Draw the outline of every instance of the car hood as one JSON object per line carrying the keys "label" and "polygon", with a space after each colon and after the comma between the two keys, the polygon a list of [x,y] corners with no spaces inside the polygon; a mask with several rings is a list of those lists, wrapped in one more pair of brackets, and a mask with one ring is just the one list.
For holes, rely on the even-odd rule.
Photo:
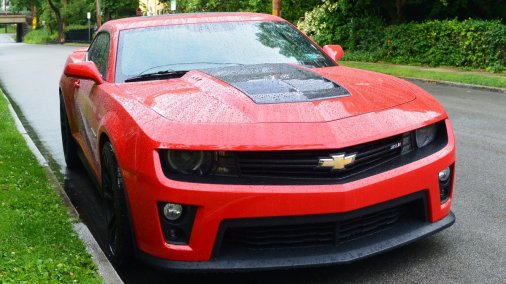
{"label": "car hood", "polygon": [[221,124],[244,123],[299,123],[326,122],[391,108],[412,101],[416,97],[410,83],[397,78],[372,72],[339,66],[323,68],[308,69],[303,67],[284,64],[245,66],[190,71],[180,78],[119,84],[118,88],[127,96],[131,96],[147,107],[169,120],[184,123],[217,123]]}

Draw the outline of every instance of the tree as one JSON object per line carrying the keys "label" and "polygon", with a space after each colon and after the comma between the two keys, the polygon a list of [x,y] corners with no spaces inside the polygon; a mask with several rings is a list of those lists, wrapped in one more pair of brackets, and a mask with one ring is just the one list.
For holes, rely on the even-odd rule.
{"label": "tree", "polygon": [[54,0],[48,0],[48,3],[51,8],[55,14],[57,23],[58,35],[58,42],[62,44],[65,42],[64,25],[64,24],[60,10],[60,9],[55,2],[52,1]]}
{"label": "tree", "polygon": [[101,2],[100,0],[96,0],[96,19],[97,27],[100,28],[102,24],[101,21],[101,14],[102,16],[101,7]]}
{"label": "tree", "polygon": [[[177,7],[179,12],[234,12],[245,11],[272,14],[273,0],[236,0],[232,1],[214,0],[178,0],[178,6]],[[322,4],[324,0],[307,0],[303,1],[297,0],[281,0],[282,8],[282,14],[281,16],[289,21],[294,22],[298,21],[302,16],[303,18],[305,12],[312,10],[316,6]],[[168,5],[171,0],[160,0],[160,2]]]}
{"label": "tree", "polygon": [[137,7],[139,6],[139,1],[121,0],[99,0],[103,3],[101,8],[105,18],[105,22],[116,18],[135,16]]}
{"label": "tree", "polygon": [[38,16],[38,13],[40,9],[42,2],[42,0],[11,0],[11,2],[12,8],[14,12],[18,12],[26,9],[30,10],[31,14],[35,17]]}

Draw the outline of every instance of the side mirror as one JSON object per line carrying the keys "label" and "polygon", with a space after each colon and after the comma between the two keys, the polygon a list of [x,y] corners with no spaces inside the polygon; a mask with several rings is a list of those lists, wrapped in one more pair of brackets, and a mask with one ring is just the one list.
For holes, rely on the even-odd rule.
{"label": "side mirror", "polygon": [[339,45],[326,45],[323,47],[323,51],[336,62],[345,55],[342,47]]}
{"label": "side mirror", "polygon": [[64,72],[66,76],[72,77],[80,79],[86,79],[94,81],[97,84],[102,84],[103,80],[101,75],[98,70],[94,62],[88,61],[82,61],[84,62],[70,63],[65,67]]}

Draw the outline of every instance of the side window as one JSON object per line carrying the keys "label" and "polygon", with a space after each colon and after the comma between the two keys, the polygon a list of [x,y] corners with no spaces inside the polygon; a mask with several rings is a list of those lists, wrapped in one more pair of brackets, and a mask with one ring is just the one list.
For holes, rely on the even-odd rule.
{"label": "side window", "polygon": [[103,33],[98,34],[96,38],[90,47],[88,51],[88,60],[93,61],[96,65],[103,78],[105,78],[106,73],[107,69],[109,54],[109,47],[110,41],[109,34],[105,32],[101,32]]}

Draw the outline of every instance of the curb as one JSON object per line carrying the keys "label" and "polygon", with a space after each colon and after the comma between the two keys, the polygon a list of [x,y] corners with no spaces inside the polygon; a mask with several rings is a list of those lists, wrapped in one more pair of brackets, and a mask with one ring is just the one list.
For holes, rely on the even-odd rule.
{"label": "curb", "polygon": [[493,92],[506,94],[506,88],[502,88],[492,87],[477,85],[462,83],[453,82],[447,81],[442,81],[438,80],[428,79],[409,77],[397,76],[397,77],[411,81],[416,81],[430,83],[434,83],[434,84],[450,86],[467,88],[471,89],[488,91]]}
{"label": "curb", "polygon": [[45,168],[48,179],[53,185],[57,193],[60,197],[66,208],[68,213],[71,218],[77,220],[77,222],[73,223],[73,230],[85,246],[86,250],[91,256],[93,261],[97,266],[99,275],[102,277],[105,283],[123,283],[123,282],[112,265],[109,261],[96,240],[91,233],[88,227],[84,223],[80,222],[79,214],[73,205],[61,184],[46,160],[25,129],[13,107],[11,101],[8,96],[4,92],[4,97],[8,102],[8,108],[15,123],[17,129],[22,135],[31,151],[35,156],[39,163],[41,165]]}

